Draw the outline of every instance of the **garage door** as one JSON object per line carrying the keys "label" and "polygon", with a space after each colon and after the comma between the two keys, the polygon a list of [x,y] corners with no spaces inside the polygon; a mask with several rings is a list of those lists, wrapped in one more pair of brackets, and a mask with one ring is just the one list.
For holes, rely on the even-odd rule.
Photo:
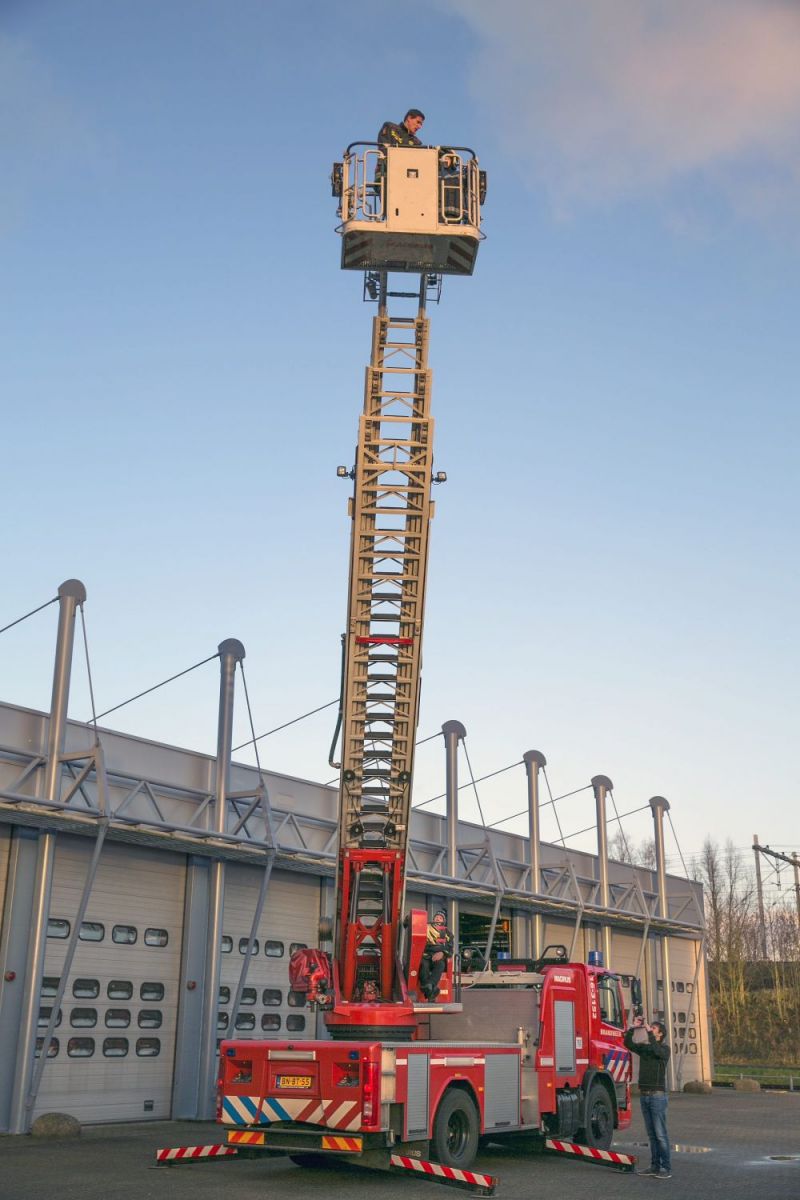
{"label": "garage door", "polygon": [[[182,925],[185,861],[182,856],[132,846],[105,844],[64,998],[51,1054],[42,1078],[35,1112],[66,1111],[85,1123],[168,1118],[170,1113]],[[40,1014],[40,1029],[46,1028],[93,847],[91,840],[61,835],[57,842]]]}
{"label": "garage door", "polygon": [[300,947],[317,945],[320,907],[320,882],[318,878],[297,873],[273,871],[235,1027],[231,1029],[231,1012],[255,909],[262,875],[257,868],[228,863],[226,873],[218,1021],[218,1037],[281,1039],[287,1036],[307,1038],[316,1036],[315,1019],[305,1005],[305,993],[293,993],[289,987],[288,966],[291,953]]}
{"label": "garage door", "polygon": [[[548,920],[545,924],[543,936],[543,948],[554,945],[563,945],[569,954],[572,947],[575,926],[573,922],[567,923],[555,922]],[[579,931],[571,957],[575,962],[586,962],[584,939],[584,931],[582,927]]]}
{"label": "garage door", "polygon": [[672,1041],[672,1051],[676,1058],[682,1057],[682,1082],[703,1078],[702,1051],[703,1034],[699,998],[694,989],[694,978],[697,943],[686,939],[670,938],[671,995],[673,1020]]}

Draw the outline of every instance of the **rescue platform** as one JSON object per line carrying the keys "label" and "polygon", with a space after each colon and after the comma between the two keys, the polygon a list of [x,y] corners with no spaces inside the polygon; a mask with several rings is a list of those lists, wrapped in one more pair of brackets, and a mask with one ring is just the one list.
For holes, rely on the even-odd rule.
{"label": "rescue platform", "polygon": [[341,162],[333,164],[332,191],[340,200],[342,247],[341,267],[354,270],[472,275],[481,239],[481,208],[486,194],[486,178],[473,151],[465,147],[385,147],[372,143],[351,143]]}

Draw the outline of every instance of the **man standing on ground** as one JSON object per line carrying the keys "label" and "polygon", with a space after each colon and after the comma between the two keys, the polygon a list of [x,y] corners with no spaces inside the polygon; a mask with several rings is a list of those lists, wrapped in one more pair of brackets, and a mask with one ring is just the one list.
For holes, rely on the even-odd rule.
{"label": "man standing on ground", "polygon": [[[627,1030],[624,1036],[624,1045],[640,1059],[638,1083],[641,1109],[650,1145],[651,1162],[649,1167],[638,1174],[663,1179],[672,1178],[669,1135],[667,1129],[667,1072],[671,1049],[666,1041],[666,1026],[658,1020],[647,1026],[640,1015],[634,1019],[633,1027]],[[640,1031],[646,1033],[646,1040],[640,1041],[641,1035]]]}

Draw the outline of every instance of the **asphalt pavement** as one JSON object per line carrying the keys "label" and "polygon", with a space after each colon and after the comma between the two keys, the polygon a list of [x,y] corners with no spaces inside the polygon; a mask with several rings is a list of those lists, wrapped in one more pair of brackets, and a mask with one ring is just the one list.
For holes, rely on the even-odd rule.
{"label": "asphalt pavement", "polygon": [[[220,1128],[210,1123],[161,1122],[132,1125],[86,1127],[79,1138],[58,1141],[0,1135],[0,1200],[223,1200],[349,1200],[359,1192],[373,1200],[418,1200],[444,1194],[443,1185],[404,1175],[379,1174],[341,1164],[333,1168],[302,1169],[281,1157],[252,1161],[223,1160],[164,1168],[153,1168],[155,1148],[220,1142]],[[655,1180],[557,1156],[527,1156],[494,1146],[480,1156],[475,1169],[497,1176],[500,1200],[527,1200],[535,1195],[581,1197],[629,1197],[634,1200],[664,1192],[675,1200],[711,1200],[756,1194],[759,1200],[798,1200],[800,1196],[800,1093],[765,1092],[749,1094],[717,1089],[710,1095],[678,1095],[670,1098],[669,1127],[674,1147],[672,1180]],[[616,1140],[613,1148],[640,1155],[644,1166],[649,1157],[637,1102],[633,1126]]]}

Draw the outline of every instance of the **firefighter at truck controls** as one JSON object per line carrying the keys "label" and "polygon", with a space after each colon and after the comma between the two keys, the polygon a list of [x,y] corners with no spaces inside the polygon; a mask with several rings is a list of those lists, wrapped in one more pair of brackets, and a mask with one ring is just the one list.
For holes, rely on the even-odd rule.
{"label": "firefighter at truck controls", "polygon": [[[632,1027],[627,1030],[624,1036],[624,1045],[640,1059],[638,1084],[640,1095],[640,1105],[649,1141],[651,1159],[650,1166],[638,1174],[664,1179],[672,1178],[669,1135],[667,1129],[667,1072],[670,1055],[670,1048],[666,1040],[666,1026],[658,1020],[647,1026],[642,1016],[636,1016]],[[643,1042],[637,1039],[640,1030],[647,1035]]]}
{"label": "firefighter at truck controls", "polygon": [[421,110],[413,108],[408,110],[401,123],[397,124],[388,121],[383,124],[378,134],[377,140],[380,145],[391,147],[422,147],[422,142],[416,135],[424,123],[425,117]]}
{"label": "firefighter at truck controls", "polygon": [[425,999],[430,1002],[435,1001],[438,995],[440,980],[445,971],[448,960],[452,957],[454,941],[452,933],[447,929],[447,918],[444,910],[439,910],[434,915],[432,922],[428,925],[426,945],[421,962],[419,976],[420,988]]}

